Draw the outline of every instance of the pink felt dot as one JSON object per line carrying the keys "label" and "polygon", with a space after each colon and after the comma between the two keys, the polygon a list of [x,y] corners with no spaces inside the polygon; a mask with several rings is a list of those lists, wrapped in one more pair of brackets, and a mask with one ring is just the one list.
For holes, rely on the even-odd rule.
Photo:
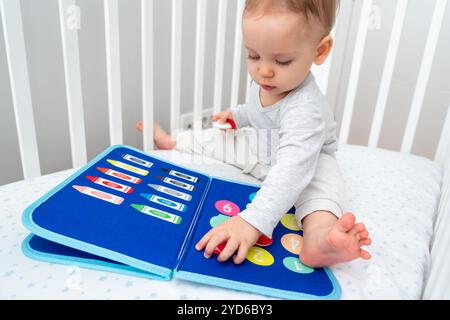
{"label": "pink felt dot", "polygon": [[215,203],[215,208],[220,212],[225,215],[230,216],[234,216],[240,213],[240,208],[234,203],[230,201],[226,200],[220,200]]}

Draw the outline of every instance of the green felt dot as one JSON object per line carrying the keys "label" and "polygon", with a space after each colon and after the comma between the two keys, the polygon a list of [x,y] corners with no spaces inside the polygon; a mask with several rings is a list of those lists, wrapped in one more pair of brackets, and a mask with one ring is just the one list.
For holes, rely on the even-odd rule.
{"label": "green felt dot", "polygon": [[219,225],[229,219],[231,217],[224,215],[220,214],[216,216],[215,216],[210,219],[210,224],[213,228]]}
{"label": "green felt dot", "polygon": [[283,265],[289,270],[297,273],[306,274],[313,273],[314,269],[302,264],[298,257],[287,257],[283,259]]}

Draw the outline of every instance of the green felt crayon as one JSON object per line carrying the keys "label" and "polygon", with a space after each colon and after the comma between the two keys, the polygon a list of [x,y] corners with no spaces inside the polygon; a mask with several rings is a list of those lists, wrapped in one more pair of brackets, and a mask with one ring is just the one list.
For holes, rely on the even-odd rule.
{"label": "green felt crayon", "polygon": [[176,224],[180,224],[182,219],[181,217],[176,215],[159,210],[151,207],[139,204],[131,204],[131,206],[135,209],[140,212],[160,219]]}

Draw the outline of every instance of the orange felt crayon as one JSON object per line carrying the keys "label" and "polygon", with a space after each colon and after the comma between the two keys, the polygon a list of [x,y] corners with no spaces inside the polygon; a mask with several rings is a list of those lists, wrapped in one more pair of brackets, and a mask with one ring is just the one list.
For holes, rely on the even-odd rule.
{"label": "orange felt crayon", "polygon": [[90,176],[86,176],[86,178],[95,183],[124,193],[130,194],[129,193],[133,192],[133,188],[122,184],[118,183],[105,179],[97,177]]}
{"label": "orange felt crayon", "polygon": [[75,185],[71,186],[76,190],[83,194],[99,199],[118,205],[120,205],[124,200],[124,198],[107,193],[93,188],[88,187],[84,186]]}
{"label": "orange felt crayon", "polygon": [[142,179],[135,177],[131,175],[126,174],[116,171],[112,169],[97,167],[98,170],[107,175],[126,181],[136,184],[139,184],[142,180]]}

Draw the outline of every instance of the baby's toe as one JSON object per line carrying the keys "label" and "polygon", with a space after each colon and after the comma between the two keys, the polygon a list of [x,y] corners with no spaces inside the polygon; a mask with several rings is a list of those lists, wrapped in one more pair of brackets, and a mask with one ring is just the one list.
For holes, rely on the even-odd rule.
{"label": "baby's toe", "polygon": [[357,234],[358,239],[361,240],[368,238],[369,234],[368,230],[363,230],[365,231],[362,231],[358,233]]}
{"label": "baby's toe", "polygon": [[355,220],[356,220],[355,216],[351,213],[347,212],[349,213],[345,213],[336,223],[335,228],[336,226],[338,230],[342,232],[347,232],[353,229],[355,225]]}
{"label": "baby's toe", "polygon": [[364,224],[362,223],[356,223],[352,229],[351,228],[350,233],[357,234],[366,230],[366,228]]}
{"label": "baby's toe", "polygon": [[367,260],[371,258],[371,254],[365,250],[361,249],[360,250],[360,257],[363,259]]}
{"label": "baby's toe", "polygon": [[373,241],[369,238],[365,238],[367,239],[360,240],[359,243],[360,246],[369,246],[372,242]]}

